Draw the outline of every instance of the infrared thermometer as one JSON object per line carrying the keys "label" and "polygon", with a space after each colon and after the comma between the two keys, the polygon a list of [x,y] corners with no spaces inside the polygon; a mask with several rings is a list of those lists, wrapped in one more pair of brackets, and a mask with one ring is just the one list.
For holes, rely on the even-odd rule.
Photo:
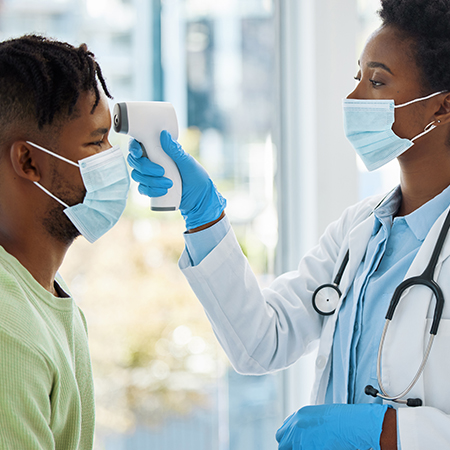
{"label": "infrared thermometer", "polygon": [[171,103],[166,102],[148,101],[142,101],[140,102],[128,102],[118,103],[114,106],[113,115],[113,120],[114,130],[118,133],[126,134],[137,140],[140,144],[144,154],[148,159],[164,168],[165,172],[164,176],[172,180],[173,185],[164,196],[151,198],[151,209],[154,211],[173,211],[178,209],[181,201],[182,185],[180,174],[176,165],[172,159],[165,153],[161,146],[160,139],[160,131],[167,130],[175,140],[178,139],[178,123],[175,110]]}

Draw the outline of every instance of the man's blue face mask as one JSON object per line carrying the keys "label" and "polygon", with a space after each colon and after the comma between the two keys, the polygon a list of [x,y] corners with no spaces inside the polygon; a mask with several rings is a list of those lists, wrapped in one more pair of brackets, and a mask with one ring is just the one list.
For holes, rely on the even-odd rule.
{"label": "man's blue face mask", "polygon": [[129,175],[125,160],[119,146],[115,146],[109,149],[81,160],[76,163],[34,143],[27,141],[32,146],[72,165],[79,167],[86,190],[86,194],[83,202],[72,206],[66,204],[38,183],[34,183],[46,193],[65,207],[64,212],[82,235],[91,243],[95,241],[115,225],[124,211],[130,184]]}
{"label": "man's blue face mask", "polygon": [[433,122],[427,125],[423,132],[411,139],[400,138],[391,130],[395,120],[395,109],[407,106],[414,103],[426,100],[445,91],[440,91],[425,97],[416,99],[400,105],[395,105],[393,100],[367,100],[343,99],[344,127],[345,134],[357,153],[360,157],[368,170],[372,171],[386,164],[403,153],[413,145],[415,140],[428,133],[436,127]]}

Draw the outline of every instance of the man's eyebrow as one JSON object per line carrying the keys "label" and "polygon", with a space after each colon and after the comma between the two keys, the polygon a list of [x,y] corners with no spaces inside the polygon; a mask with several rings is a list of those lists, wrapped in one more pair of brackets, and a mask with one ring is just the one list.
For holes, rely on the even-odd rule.
{"label": "man's eyebrow", "polygon": [[[380,68],[388,72],[393,75],[393,73],[389,67],[382,63],[378,62],[370,62],[366,64],[368,68]],[[360,62],[358,59],[358,64],[360,67]]]}
{"label": "man's eyebrow", "polygon": [[95,130],[91,133],[91,137],[92,136],[104,135],[108,133],[108,128],[99,128]]}

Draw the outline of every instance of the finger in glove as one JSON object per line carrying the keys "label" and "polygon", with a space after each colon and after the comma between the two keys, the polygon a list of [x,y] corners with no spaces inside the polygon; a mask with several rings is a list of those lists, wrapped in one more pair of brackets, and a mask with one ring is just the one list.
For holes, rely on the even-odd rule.
{"label": "finger in glove", "polygon": [[132,179],[140,184],[154,188],[159,188],[167,190],[173,186],[173,182],[169,178],[163,177],[154,177],[143,175],[140,171],[132,170],[131,175]]}
{"label": "finger in glove", "polygon": [[129,153],[133,155],[135,158],[139,158],[143,156],[143,153],[142,148],[138,141],[134,140],[136,139],[131,139],[129,142],[128,149]]}
{"label": "finger in glove", "polygon": [[155,177],[162,177],[165,172],[163,167],[151,161],[145,157],[136,158],[130,154],[129,154],[127,158],[128,164],[134,169],[144,175]]}

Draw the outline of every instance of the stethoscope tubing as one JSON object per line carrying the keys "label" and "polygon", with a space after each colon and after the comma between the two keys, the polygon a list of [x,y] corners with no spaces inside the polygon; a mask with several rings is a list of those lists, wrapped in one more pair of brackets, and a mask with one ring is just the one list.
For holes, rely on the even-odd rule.
{"label": "stethoscope tubing", "polygon": [[380,388],[383,395],[378,392],[377,396],[385,400],[392,401],[404,404],[407,404],[407,400],[400,400],[408,394],[417,382],[420,377],[421,376],[427,362],[434,340],[435,336],[434,334],[430,334],[426,350],[422,359],[422,361],[413,379],[408,386],[404,391],[397,395],[392,396],[387,393],[382,382],[381,368],[382,352],[383,347],[388,328],[391,321],[390,319],[387,319],[384,327],[378,351],[377,360],[377,380]]}

